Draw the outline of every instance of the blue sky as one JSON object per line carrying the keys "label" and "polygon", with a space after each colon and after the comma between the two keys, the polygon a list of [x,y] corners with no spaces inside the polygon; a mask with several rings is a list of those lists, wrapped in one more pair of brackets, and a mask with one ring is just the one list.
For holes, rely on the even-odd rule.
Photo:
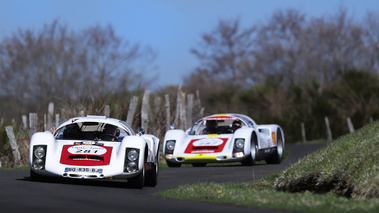
{"label": "blue sky", "polygon": [[54,19],[58,19],[60,23],[65,24],[72,30],[79,30],[97,25],[112,25],[117,35],[134,43],[138,42],[142,45],[149,45],[158,52],[155,64],[159,67],[153,73],[158,73],[159,77],[154,87],[164,86],[170,84],[182,84],[185,76],[194,71],[198,63],[197,59],[190,53],[190,49],[195,47],[200,40],[202,34],[209,32],[215,28],[219,20],[239,18],[243,28],[259,23],[264,23],[276,10],[293,8],[304,13],[309,17],[320,17],[324,15],[333,15],[342,7],[346,8],[351,16],[357,20],[362,20],[367,11],[379,11],[379,1],[373,0],[260,0],[132,0],[0,0],[0,41],[4,38],[10,36],[19,29],[41,30],[44,24],[51,24]]}

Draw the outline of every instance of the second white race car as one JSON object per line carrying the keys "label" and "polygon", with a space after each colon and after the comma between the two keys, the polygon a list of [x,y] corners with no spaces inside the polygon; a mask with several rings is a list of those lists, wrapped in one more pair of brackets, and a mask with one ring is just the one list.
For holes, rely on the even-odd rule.
{"label": "second white race car", "polygon": [[283,130],[279,125],[275,124],[257,125],[254,120],[245,115],[239,114],[233,114],[215,114],[202,118],[196,122],[191,128],[186,131],[178,129],[172,129],[167,131],[164,138],[163,149],[163,154],[169,167],[178,167],[182,164],[191,164],[194,166],[204,166],[208,163],[231,162],[240,162],[244,165],[254,165],[256,161],[263,160],[269,164],[279,164],[282,160],[285,143]]}

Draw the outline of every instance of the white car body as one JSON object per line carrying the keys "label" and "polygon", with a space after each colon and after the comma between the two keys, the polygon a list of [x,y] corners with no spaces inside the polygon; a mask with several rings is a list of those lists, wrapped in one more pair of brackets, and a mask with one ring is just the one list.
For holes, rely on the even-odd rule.
{"label": "white car body", "polygon": [[[30,141],[29,160],[30,171],[32,179],[42,179],[46,177],[57,177],[83,179],[116,179],[120,178],[125,179],[134,187],[141,188],[144,186],[154,186],[157,184],[159,151],[159,140],[156,136],[140,133],[136,134],[130,126],[123,121],[103,116],[89,116],[85,117],[78,117],[69,119],[60,125],[53,134],[49,132],[38,132],[33,135]],[[75,138],[68,138],[70,127],[78,125],[80,129],[79,134],[75,134]],[[110,134],[104,134],[105,125],[109,125],[115,128],[116,136],[106,137]]]}
{"label": "white car body", "polygon": [[[204,166],[208,163],[233,162],[242,162],[243,165],[254,165],[257,160],[264,160],[268,163],[281,163],[285,143],[284,138],[284,134],[280,126],[276,124],[257,125],[253,119],[245,115],[228,113],[230,114],[215,114],[202,118],[196,122],[191,128],[186,131],[177,129],[172,129],[167,131],[164,138],[163,149],[163,155],[169,167],[178,167],[182,164],[191,164],[194,166]],[[218,125],[216,134],[204,134],[205,123],[213,120],[217,122]],[[239,121],[243,126],[237,129],[232,129],[232,125],[233,121]]]}

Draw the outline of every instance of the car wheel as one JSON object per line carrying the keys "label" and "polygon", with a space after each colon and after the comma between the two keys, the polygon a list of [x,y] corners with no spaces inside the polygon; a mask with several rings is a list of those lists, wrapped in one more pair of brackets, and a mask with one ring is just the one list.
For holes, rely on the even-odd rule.
{"label": "car wheel", "polygon": [[267,159],[265,160],[267,164],[280,164],[282,160],[283,154],[283,148],[284,150],[283,142],[282,133],[280,129],[278,127],[277,134],[277,145],[276,150],[273,154],[269,155]]}
{"label": "car wheel", "polygon": [[254,131],[251,137],[250,150],[250,154],[242,161],[242,165],[247,166],[251,166],[255,164],[256,162],[256,158],[258,151],[258,141],[257,136],[255,132]]}
{"label": "car wheel", "polygon": [[208,164],[206,163],[192,163],[192,166],[195,167],[204,167]]}
{"label": "car wheel", "polygon": [[181,165],[181,163],[174,163],[166,160],[166,162],[169,168],[170,167],[180,167]]}
{"label": "car wheel", "polygon": [[156,163],[152,163],[151,166],[153,168],[148,169],[148,171],[146,175],[146,178],[145,185],[151,187],[155,187],[157,185],[158,177],[159,167],[159,163],[158,154],[156,158]]}
{"label": "car wheel", "polygon": [[145,164],[144,162],[142,169],[142,171],[136,176],[132,178],[130,178],[128,179],[128,183],[129,183],[131,187],[136,188],[142,189],[145,184]]}

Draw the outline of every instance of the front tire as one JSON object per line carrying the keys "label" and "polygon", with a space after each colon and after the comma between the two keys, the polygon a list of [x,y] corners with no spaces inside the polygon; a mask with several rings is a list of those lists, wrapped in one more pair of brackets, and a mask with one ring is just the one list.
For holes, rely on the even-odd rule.
{"label": "front tire", "polygon": [[135,188],[142,189],[145,184],[145,163],[143,163],[143,167],[142,170],[139,175],[135,176],[136,177],[130,178],[128,179],[128,183],[130,183],[133,188]]}
{"label": "front tire", "polygon": [[148,173],[146,174],[146,178],[145,185],[150,187],[154,187],[156,186],[158,181],[159,165],[159,156],[157,153],[156,159],[156,163],[154,163],[151,165],[152,167]]}
{"label": "front tire", "polygon": [[250,154],[241,162],[243,166],[250,166],[255,165],[256,161],[256,159],[258,151],[258,140],[257,136],[255,132],[254,131],[251,137],[250,148]]}

